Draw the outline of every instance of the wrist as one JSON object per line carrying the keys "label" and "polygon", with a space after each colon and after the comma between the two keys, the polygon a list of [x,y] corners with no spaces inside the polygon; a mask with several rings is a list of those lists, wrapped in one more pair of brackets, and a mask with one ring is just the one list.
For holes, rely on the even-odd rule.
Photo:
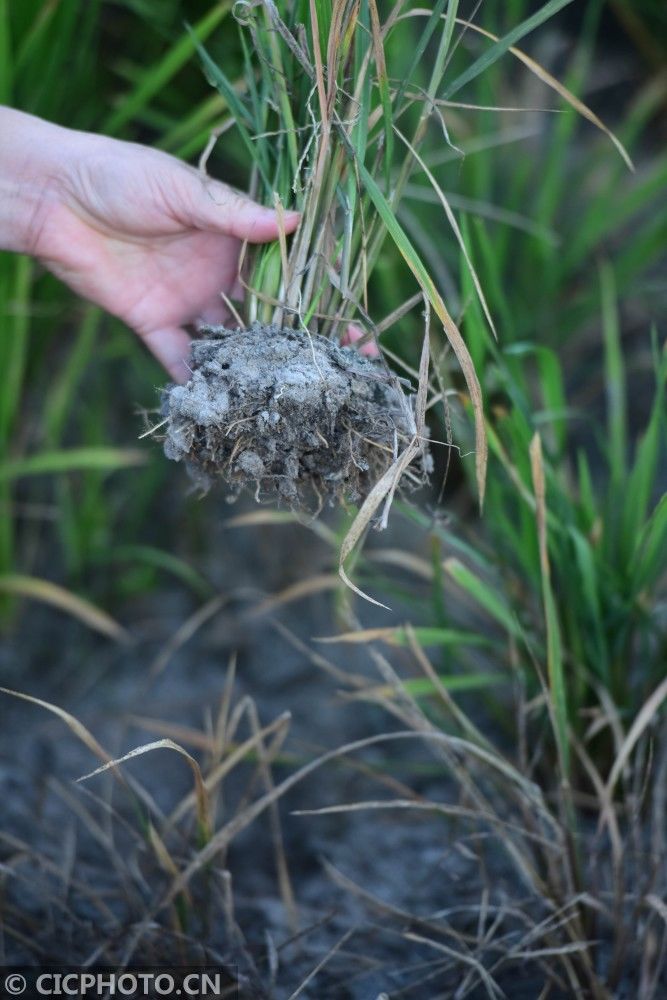
{"label": "wrist", "polygon": [[66,154],[68,130],[3,105],[0,109],[0,249],[39,256],[40,233],[50,208],[58,199],[64,172],[63,165]]}

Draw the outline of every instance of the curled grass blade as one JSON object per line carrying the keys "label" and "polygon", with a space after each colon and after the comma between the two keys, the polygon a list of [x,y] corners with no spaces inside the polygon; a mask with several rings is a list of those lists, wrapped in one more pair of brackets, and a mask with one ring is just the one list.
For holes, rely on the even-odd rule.
{"label": "curled grass blade", "polygon": [[135,758],[160,749],[167,749],[176,752],[186,760],[190,767],[194,778],[197,813],[200,835],[204,844],[209,841],[211,833],[211,826],[208,802],[208,795],[198,762],[191,754],[178,744],[169,739],[162,739],[138,747],[120,757],[108,761],[96,769],[78,778],[76,782],[83,782]]}

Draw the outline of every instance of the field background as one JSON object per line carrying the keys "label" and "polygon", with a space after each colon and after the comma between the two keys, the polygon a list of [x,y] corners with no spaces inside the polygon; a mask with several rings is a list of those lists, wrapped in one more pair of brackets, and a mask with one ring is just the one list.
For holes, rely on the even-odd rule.
{"label": "field background", "polygon": [[[665,941],[665,912],[631,896],[647,856],[652,877],[641,898],[661,899],[665,886],[664,801],[651,793],[664,773],[666,476],[665,421],[667,18],[659,2],[595,1],[568,5],[518,44],[601,117],[630,153],[632,173],[611,141],[508,53],[452,99],[479,107],[443,109],[451,144],[434,125],[426,153],[457,219],[499,333],[490,338],[462,254],[421,176],[412,177],[399,215],[462,329],[483,385],[491,456],[485,513],[477,511],[469,406],[461,379],[445,357],[440,377],[452,406],[428,420],[434,440],[452,433],[456,449],[435,448],[437,488],[396,506],[388,534],[372,536],[355,565],[355,582],[392,606],[391,615],[354,599],[336,577],[337,551],[351,515],[332,511],[315,527],[249,503],[229,508],[218,489],[201,499],[143,431],[156,417],[163,374],[129,330],[73,296],[33,261],[0,254],[0,611],[3,629],[0,683],[73,713],[113,757],[161,737],[195,755],[205,774],[239,752],[209,805],[216,829],[241,817],[219,844],[195,902],[182,887],[163,905],[166,891],[213,835],[191,801],[178,834],[168,816],[191,791],[189,762],[165,747],[126,767],[134,785],[115,790],[109,774],[76,788],[71,780],[97,766],[92,740],[41,707],[3,695],[0,782],[4,803],[0,850],[7,874],[0,958],[83,961],[99,948],[110,961],[210,956],[240,965],[251,996],[290,995],[336,946],[306,996],[431,996],[462,977],[470,996],[494,995],[484,972],[505,955],[496,977],[535,998],[548,982],[558,997],[580,981],[592,996],[661,996]],[[184,21],[233,80],[243,60],[230,3],[192,0],[0,0],[0,101],[66,125],[155,145],[194,163],[228,108],[204,78]],[[538,859],[533,889],[516,890],[506,846],[488,846],[481,870],[474,836],[415,802],[497,809],[507,793],[467,764],[402,738],[325,766],[293,793],[272,790],[323,751],[397,730],[463,737],[498,754],[541,789],[575,858],[567,872]],[[380,320],[415,290],[398,255],[386,246],[371,284],[372,311]],[[243,148],[232,128],[219,140],[208,171],[243,188],[249,172]],[[385,343],[404,365],[417,365],[423,324],[417,308],[389,331]],[[619,861],[613,825],[596,843],[597,882],[583,847],[621,773]],[[543,5],[482,3],[476,22],[501,37]],[[291,816],[294,810],[383,798],[415,805],[308,818]],[[562,931],[554,915],[597,890],[604,906]],[[452,59],[450,79],[456,79],[488,43],[467,33]],[[450,937],[426,918],[450,907],[470,910]],[[396,46],[387,59],[397,78],[410,54]],[[554,955],[521,959],[538,942]],[[544,939],[520,937],[550,919]],[[605,941],[587,962],[587,935]],[[611,981],[608,995],[591,986],[597,974]],[[312,641],[344,633],[343,645]],[[268,797],[255,823],[251,804]]]}

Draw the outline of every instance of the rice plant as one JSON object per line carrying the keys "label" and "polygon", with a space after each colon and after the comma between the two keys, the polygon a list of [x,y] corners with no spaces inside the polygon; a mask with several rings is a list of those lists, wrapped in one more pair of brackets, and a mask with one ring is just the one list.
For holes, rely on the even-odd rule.
{"label": "rice plant", "polygon": [[[9,622],[17,606],[16,596],[45,600],[76,613],[83,608],[78,597],[55,580],[43,580],[45,539],[56,540],[57,577],[65,576],[67,586],[78,590],[91,566],[108,563],[114,524],[129,542],[137,542],[128,516],[118,525],[118,502],[110,499],[109,474],[129,468],[143,485],[135,491],[134,519],[140,524],[151,494],[159,485],[159,469],[149,467],[132,437],[123,436],[115,446],[112,421],[116,400],[108,365],[114,356],[131,362],[119,365],[130,399],[138,400],[142,394],[130,384],[155,377],[149,362],[132,350],[129,334],[95,308],[78,302],[34,261],[2,253],[0,257],[0,362],[7,378],[0,402],[0,608]],[[0,101],[67,126],[128,137],[154,129],[160,141],[177,149],[200,133],[210,111],[198,107],[199,73],[192,59],[196,41],[204,41],[228,14],[226,3],[214,3],[192,27],[192,36],[183,31],[177,3],[167,0],[157,5],[113,4],[113,11],[101,0],[70,0],[66,3],[31,0],[23,4],[0,2]],[[157,568],[169,561],[169,554],[147,544],[124,552],[134,566],[134,583],[128,571],[122,578],[129,588],[149,586]],[[122,60],[109,58],[116,30],[123,35]],[[169,110],[155,106],[171,90]],[[195,87],[188,85],[188,62]],[[179,75],[179,89],[168,86]]]}
{"label": "rice plant", "polygon": [[[548,3],[500,39],[458,16],[458,3],[436,3],[431,11],[395,5],[381,16],[376,2],[289,3],[281,10],[273,3],[237,3],[234,7],[245,63],[240,87],[199,44],[198,49],[207,78],[225,100],[231,115],[212,137],[199,165],[203,168],[218,136],[233,126],[252,166],[248,185],[254,198],[276,209],[283,230],[276,244],[243,253],[239,281],[245,293],[241,310],[225,300],[239,332],[215,328],[192,348],[190,382],[167,389],[163,397],[165,450],[168,457],[186,462],[197,483],[205,487],[218,475],[229,481],[234,492],[251,485],[257,498],[276,496],[296,509],[316,510],[335,501],[362,505],[341,549],[340,573],[349,582],[344,565],[369,522],[386,526],[389,508],[401,480],[423,481],[430,469],[426,425],[432,313],[462,371],[474,422],[475,473],[480,506],[484,497],[487,451],[482,390],[473,358],[475,351],[464,340],[427,265],[397,216],[410,175],[423,172],[440,204],[454,244],[460,247],[473,291],[492,334],[495,327],[463,235],[443,190],[420,152],[432,123],[439,125],[444,143],[454,151],[442,110],[460,90],[490,68],[509,49],[574,108],[608,134],[602,122],[562,85],[512,45],[565,4]],[[388,363],[374,367],[358,354],[335,347],[355,327],[361,331],[360,346],[377,338],[421,301],[425,328],[415,394],[407,395]],[[386,241],[391,241],[418,290],[379,321],[370,313],[369,285]],[[448,79],[451,55],[465,32],[480,33],[492,44],[455,77]],[[387,55],[394,50],[413,53],[397,73]],[[299,227],[288,244],[286,212],[299,211]],[[428,51],[430,70],[423,80],[422,61]],[[623,158],[631,164],[622,145],[611,136]]]}

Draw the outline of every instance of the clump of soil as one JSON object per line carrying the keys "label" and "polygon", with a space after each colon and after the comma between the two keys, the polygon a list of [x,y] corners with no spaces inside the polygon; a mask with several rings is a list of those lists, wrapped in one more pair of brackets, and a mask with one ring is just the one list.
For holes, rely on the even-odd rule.
{"label": "clump of soil", "polygon": [[352,348],[341,347],[322,336],[256,324],[248,330],[209,327],[192,345],[190,364],[192,376],[186,385],[170,385],[163,391],[163,412],[166,418],[165,455],[177,461],[184,461],[195,482],[206,490],[217,477],[226,481],[235,497],[247,486],[253,489],[257,499],[279,498],[294,509],[320,509],[324,503],[357,501],[365,496],[415,434],[415,421],[411,407],[398,382],[381,362],[370,360]]}

